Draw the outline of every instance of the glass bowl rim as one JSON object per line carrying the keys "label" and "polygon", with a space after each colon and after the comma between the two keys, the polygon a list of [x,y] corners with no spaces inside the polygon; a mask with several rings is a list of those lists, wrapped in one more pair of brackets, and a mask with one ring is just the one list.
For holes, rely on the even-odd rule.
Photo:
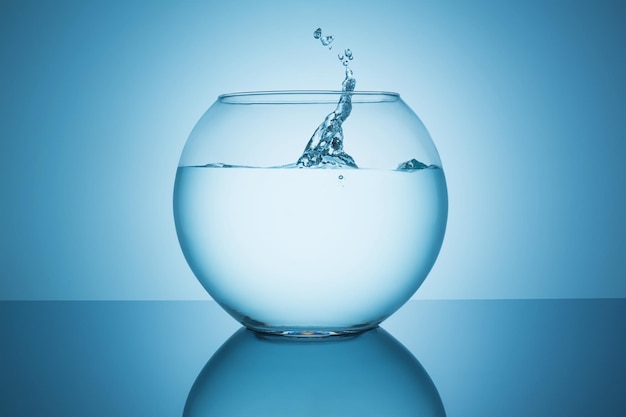
{"label": "glass bowl rim", "polygon": [[[218,96],[218,101],[222,103],[231,104],[308,104],[331,103],[337,103],[339,98],[344,92],[337,90],[276,90],[272,91],[261,91],[239,92],[224,94]],[[350,95],[353,103],[370,103],[393,102],[400,100],[400,95],[394,92],[378,91],[352,91]]]}

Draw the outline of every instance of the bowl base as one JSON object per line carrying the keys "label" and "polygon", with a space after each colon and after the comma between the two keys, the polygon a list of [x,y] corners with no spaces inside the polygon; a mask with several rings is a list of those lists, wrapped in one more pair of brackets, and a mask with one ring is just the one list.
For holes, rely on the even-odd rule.
{"label": "bowl base", "polygon": [[333,329],[310,327],[293,327],[271,326],[265,326],[259,323],[252,323],[243,321],[242,324],[252,331],[263,334],[296,338],[316,338],[339,337],[349,336],[364,332],[378,326],[379,321],[375,322],[342,328]]}

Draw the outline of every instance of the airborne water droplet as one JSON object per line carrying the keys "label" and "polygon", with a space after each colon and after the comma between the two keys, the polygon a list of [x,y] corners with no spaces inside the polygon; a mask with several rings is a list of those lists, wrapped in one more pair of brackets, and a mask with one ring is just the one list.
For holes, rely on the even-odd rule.
{"label": "airborne water droplet", "polygon": [[338,55],[338,59],[341,60],[345,59],[344,58],[344,55],[340,53]]}
{"label": "airborne water droplet", "polygon": [[314,32],[313,35],[315,39],[319,39],[321,36],[322,32],[321,28],[317,28]]}
{"label": "airborne water droplet", "polygon": [[343,180],[344,176],[343,175],[339,175],[338,178],[339,180]]}
{"label": "airborne water droplet", "polygon": [[329,50],[331,48],[330,44],[333,42],[334,38],[332,35],[328,35],[320,38],[321,43],[325,46],[329,46]]}
{"label": "airborne water droplet", "polygon": [[346,49],[344,52],[346,57],[350,59],[350,60],[353,59],[352,51],[350,49]]}

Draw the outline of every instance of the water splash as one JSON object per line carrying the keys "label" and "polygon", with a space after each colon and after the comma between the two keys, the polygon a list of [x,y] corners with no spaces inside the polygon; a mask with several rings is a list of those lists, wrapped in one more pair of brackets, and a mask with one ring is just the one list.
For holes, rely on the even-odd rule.
{"label": "water splash", "polygon": [[[334,111],[328,114],[324,120],[317,128],[308,142],[303,153],[296,162],[284,165],[268,167],[265,168],[358,168],[353,158],[343,150],[344,137],[342,124],[349,116],[352,110],[352,97],[356,84],[356,80],[352,71],[349,67],[349,62],[354,59],[353,52],[349,49],[344,49],[343,53],[338,53],[337,57],[345,67],[345,77],[342,83],[342,88],[340,98]],[[439,169],[437,165],[427,165],[414,158],[398,165],[395,171],[412,172],[425,169]],[[313,37],[320,40],[322,46],[329,46],[335,38],[331,35],[322,36],[322,28],[317,28],[313,33]],[[245,166],[222,163],[211,163],[197,167],[216,168],[255,168],[250,166]],[[338,180],[343,180],[343,175],[339,175]]]}
{"label": "water splash", "polygon": [[[347,65],[352,58],[351,49],[346,49],[343,54],[338,54],[339,58],[345,67],[345,78],[342,84],[342,92],[338,104],[334,111],[327,115],[324,121],[317,128],[310,139],[296,165],[302,168],[334,168],[345,167],[358,168],[353,158],[343,150],[343,141],[344,137],[342,125],[351,113],[352,107],[351,101],[356,82],[353,72]],[[314,33],[314,38],[319,38],[326,47],[320,27]]]}
{"label": "water splash", "polygon": [[402,163],[397,166],[396,171],[413,171],[425,169],[435,169],[440,168],[436,165],[428,165],[421,162],[415,159],[410,160]]}

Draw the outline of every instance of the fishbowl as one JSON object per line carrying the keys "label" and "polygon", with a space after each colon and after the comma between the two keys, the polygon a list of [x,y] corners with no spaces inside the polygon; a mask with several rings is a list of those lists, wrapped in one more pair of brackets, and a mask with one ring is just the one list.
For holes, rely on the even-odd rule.
{"label": "fishbowl", "polygon": [[395,92],[355,91],[351,72],[348,67],[341,91],[281,91],[222,94],[197,123],[186,143],[177,170],[174,193],[174,217],[181,248],[193,273],[215,301],[244,326],[259,332],[297,336],[325,336],[359,332],[376,326],[411,298],[431,270],[441,248],[447,221],[448,203],[445,176],[436,147],[422,122]]}

